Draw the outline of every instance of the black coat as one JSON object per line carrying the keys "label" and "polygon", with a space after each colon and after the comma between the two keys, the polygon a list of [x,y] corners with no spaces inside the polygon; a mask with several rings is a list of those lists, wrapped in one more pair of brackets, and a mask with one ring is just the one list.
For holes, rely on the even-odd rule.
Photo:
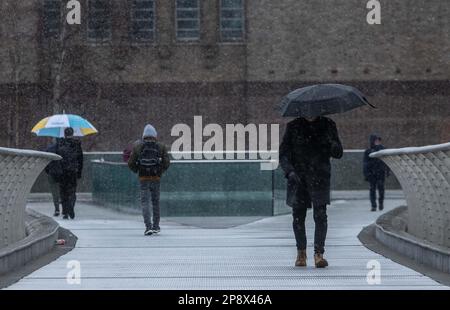
{"label": "black coat", "polygon": [[81,178],[82,174],[83,166],[83,153],[80,141],[73,138],[65,138],[59,140],[57,147],[57,154],[62,157],[61,164],[63,170],[64,178],[68,176],[79,178]]}
{"label": "black coat", "polygon": [[324,117],[319,117],[315,120],[310,122],[303,118],[298,118],[288,123],[283,140],[280,146],[280,164],[285,173],[286,178],[293,170],[300,178],[300,184],[288,180],[287,193],[287,204],[292,207],[305,206],[310,208],[312,204],[319,205],[330,204],[330,185],[331,169],[330,158],[341,158],[343,155],[343,148],[338,135],[336,125],[331,119]]}
{"label": "black coat", "polygon": [[371,135],[369,140],[370,146],[367,150],[365,150],[363,161],[363,173],[366,180],[370,182],[374,182],[378,180],[384,180],[387,175],[389,175],[389,170],[386,164],[381,160],[377,158],[371,158],[369,155],[372,153],[380,151],[386,148],[382,144],[376,145],[374,144],[377,137],[376,135]]}

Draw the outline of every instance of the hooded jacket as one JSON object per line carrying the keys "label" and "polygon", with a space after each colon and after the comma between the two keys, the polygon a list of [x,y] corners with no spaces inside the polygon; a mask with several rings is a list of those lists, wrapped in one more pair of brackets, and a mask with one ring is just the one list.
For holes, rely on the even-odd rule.
{"label": "hooded jacket", "polygon": [[150,137],[157,138],[157,132],[155,128],[151,125],[150,124],[146,125],[144,129],[142,138],[144,139]]}
{"label": "hooded jacket", "polygon": [[371,158],[369,154],[385,149],[384,145],[378,144],[380,145],[375,145],[375,141],[381,137],[375,134],[371,134],[369,138],[369,148],[365,150],[363,162],[363,172],[364,176],[367,181],[384,180],[389,171],[387,165],[381,160],[377,158]]}
{"label": "hooded jacket", "polygon": [[137,162],[143,146],[146,141],[155,141],[157,144],[161,153],[159,154],[162,159],[161,166],[161,172],[158,176],[154,177],[139,176],[140,180],[143,181],[151,180],[154,181],[159,181],[163,173],[169,168],[170,164],[170,158],[168,154],[167,147],[163,144],[157,141],[156,136],[157,138],[157,133],[154,127],[148,124],[143,131],[143,139],[139,141],[134,144],[133,149],[129,158],[128,163],[129,168],[135,173],[139,173],[139,167]]}

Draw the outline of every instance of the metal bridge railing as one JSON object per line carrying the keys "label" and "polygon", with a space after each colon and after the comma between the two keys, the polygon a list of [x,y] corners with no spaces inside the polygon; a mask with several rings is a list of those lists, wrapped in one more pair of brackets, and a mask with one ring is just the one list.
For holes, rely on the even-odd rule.
{"label": "metal bridge railing", "polygon": [[7,246],[22,239],[26,236],[25,225],[25,211],[27,198],[32,186],[39,175],[49,162],[61,159],[61,157],[55,154],[26,150],[0,148],[0,248]]}
{"label": "metal bridge railing", "polygon": [[408,208],[408,233],[437,245],[450,247],[450,143],[421,147],[416,147],[397,149],[388,149],[371,154],[370,156],[374,158],[379,158],[385,162],[397,177],[402,187],[406,197]]}

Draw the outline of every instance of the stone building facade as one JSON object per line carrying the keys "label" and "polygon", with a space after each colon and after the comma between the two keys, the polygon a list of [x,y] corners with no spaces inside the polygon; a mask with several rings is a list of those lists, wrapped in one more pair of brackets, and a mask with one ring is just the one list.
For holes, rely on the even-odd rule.
{"label": "stone building facade", "polygon": [[368,25],[366,0],[81,0],[82,25],[66,25],[65,18],[67,1],[51,0],[3,0],[0,5],[0,90],[1,116],[0,145],[33,148],[42,147],[49,140],[34,137],[29,131],[37,121],[50,114],[60,112],[80,114],[92,121],[100,131],[99,135],[84,139],[85,149],[96,151],[117,151],[139,136],[146,122],[155,124],[164,143],[171,143],[175,138],[170,136],[171,128],[178,123],[192,124],[194,115],[202,115],[204,123],[228,124],[249,123],[281,124],[281,134],[287,120],[280,118],[274,108],[282,96],[295,88],[315,83],[335,82],[357,86],[378,109],[365,108],[334,116],[346,149],[366,148],[368,135],[375,131],[385,137],[385,144],[390,147],[439,143],[448,140],[450,116],[450,2],[446,0],[381,0],[382,25]]}

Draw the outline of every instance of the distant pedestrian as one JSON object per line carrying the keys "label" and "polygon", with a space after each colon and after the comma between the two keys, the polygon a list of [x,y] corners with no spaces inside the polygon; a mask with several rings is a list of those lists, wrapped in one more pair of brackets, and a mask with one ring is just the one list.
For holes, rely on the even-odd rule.
{"label": "distant pedestrian", "polygon": [[[54,216],[56,217],[60,215],[60,202],[61,204],[60,195],[59,182],[61,181],[62,173],[62,167],[60,161],[51,161],[45,169],[48,179],[49,186],[52,196],[54,207]],[[55,138],[52,144],[47,147],[45,151],[48,152],[57,154],[58,148],[59,138]]]}
{"label": "distant pedestrian", "polygon": [[59,141],[57,154],[61,156],[62,176],[60,182],[60,192],[62,207],[63,218],[66,219],[70,218],[74,220],[75,216],[74,210],[76,199],[77,180],[81,178],[83,167],[83,152],[81,146],[81,142],[73,137],[74,129],[69,127],[64,130],[65,137]]}
{"label": "distant pedestrian", "polygon": [[300,117],[288,123],[280,148],[280,164],[288,180],[287,191],[287,203],[293,210],[293,228],[298,252],[295,266],[304,267],[307,263],[307,257],[306,253],[307,243],[305,225],[305,220],[307,213],[307,209],[312,207],[315,224],[314,251],[315,267],[320,268],[328,267],[328,262],[323,256],[327,230],[327,206],[330,202],[330,181],[331,171],[330,158],[342,158],[343,150],[335,123],[329,118],[320,116],[315,118],[308,118]]}
{"label": "distant pedestrian", "polygon": [[369,155],[372,153],[380,151],[386,148],[382,144],[382,138],[376,134],[372,134],[369,138],[369,148],[365,151],[364,155],[363,164],[363,172],[365,179],[370,185],[370,191],[371,211],[377,211],[377,204],[376,193],[378,189],[378,208],[380,211],[384,209],[385,185],[385,177],[389,175],[389,170],[386,164],[381,160],[377,158],[371,158]]}
{"label": "distant pedestrian", "polygon": [[[162,174],[170,167],[170,160],[166,146],[157,141],[157,132],[152,125],[146,125],[140,142],[135,144],[131,153],[128,163],[129,168],[135,173],[138,173],[140,184],[140,189],[141,197],[140,197],[143,216],[146,228],[143,235],[150,235],[160,233],[160,182]],[[150,198],[152,203],[153,217],[150,213]]]}

